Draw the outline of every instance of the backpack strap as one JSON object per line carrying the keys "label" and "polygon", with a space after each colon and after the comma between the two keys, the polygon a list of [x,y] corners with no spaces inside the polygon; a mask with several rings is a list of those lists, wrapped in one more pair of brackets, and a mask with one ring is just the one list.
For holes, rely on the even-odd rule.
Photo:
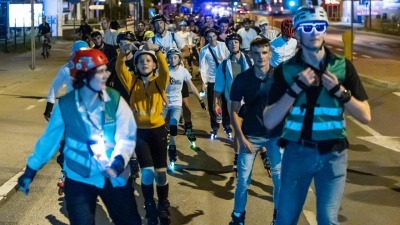
{"label": "backpack strap", "polygon": [[244,53],[245,58],[247,63],[250,68],[253,64],[250,58],[247,54]]}
{"label": "backpack strap", "polygon": [[223,59],[222,66],[222,71],[224,75],[224,79],[226,79],[226,73],[227,59],[225,59],[224,61]]}
{"label": "backpack strap", "polygon": [[209,44],[208,47],[208,48],[216,64],[216,67],[220,66],[219,65],[219,63],[217,59],[210,46]]}

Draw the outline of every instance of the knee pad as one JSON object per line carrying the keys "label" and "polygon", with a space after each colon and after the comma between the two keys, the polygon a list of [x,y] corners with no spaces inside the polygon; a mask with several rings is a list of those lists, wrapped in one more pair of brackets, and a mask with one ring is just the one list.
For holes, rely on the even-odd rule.
{"label": "knee pad", "polygon": [[177,136],[177,134],[178,130],[177,125],[170,125],[170,135],[173,136]]}
{"label": "knee pad", "polygon": [[154,174],[154,168],[152,167],[144,167],[146,168],[141,168],[141,175],[142,173],[141,179],[141,183],[146,184],[144,185],[149,185],[153,183],[155,175]]}
{"label": "knee pad", "polygon": [[167,184],[167,176],[166,171],[156,171],[156,178],[155,176],[156,184],[159,186],[163,186]]}

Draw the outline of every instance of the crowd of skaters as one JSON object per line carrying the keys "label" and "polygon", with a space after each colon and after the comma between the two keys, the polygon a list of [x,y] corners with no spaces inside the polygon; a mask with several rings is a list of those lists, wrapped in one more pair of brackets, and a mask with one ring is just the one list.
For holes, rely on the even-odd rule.
{"label": "crowd of skaters", "polygon": [[[195,140],[189,102],[189,86],[198,99],[202,109],[208,109],[210,120],[210,138],[217,139],[220,122],[228,137],[232,139],[234,168],[238,171],[231,225],[245,225],[247,194],[255,157],[259,151],[264,165],[270,172],[274,187],[274,208],[272,224],[296,224],[312,179],[314,179],[317,196],[317,219],[319,224],[338,224],[337,217],[345,182],[348,145],[342,110],[347,109],[353,117],[366,124],[371,118],[366,94],[355,70],[350,62],[324,48],[324,38],[329,21],[323,7],[308,5],[299,8],[292,19],[283,19],[279,32],[270,26],[266,17],[256,22],[246,19],[237,24],[229,17],[215,18],[211,15],[197,16],[187,15],[180,17],[156,15],[148,22],[140,21],[133,31],[118,32],[110,28],[110,22],[106,17],[101,20],[102,31],[93,31],[90,35],[93,46],[87,46],[87,35],[82,36],[83,41],[74,43],[68,63],[61,68],[51,87],[44,115],[49,122],[47,129],[36,145],[34,153],[29,157],[25,173],[19,179],[20,188],[26,195],[37,170],[55,154],[61,142],[65,160],[60,160],[64,173],[67,210],[75,215],[69,217],[71,224],[94,224],[94,211],[97,195],[102,198],[115,224],[141,224],[134,196],[126,197],[131,190],[133,179],[137,177],[137,162],[140,166],[141,189],[144,199],[147,225],[171,224],[169,208],[169,187],[167,175],[168,157],[171,163],[176,161],[176,137],[179,118],[183,114],[185,132],[191,142]],[[207,92],[207,107],[191,80],[192,76],[200,77],[202,82],[201,90]],[[52,111],[61,83],[68,83],[67,94]],[[89,197],[82,198],[76,191],[83,189]],[[130,205],[119,210],[114,209],[117,203]],[[86,132],[80,131],[78,136],[74,133],[80,127],[87,127]],[[69,116],[66,112],[68,107],[76,110]],[[171,136],[168,144],[166,125]],[[127,106],[133,112],[126,116]],[[154,196],[156,191],[158,201],[156,205]]]}

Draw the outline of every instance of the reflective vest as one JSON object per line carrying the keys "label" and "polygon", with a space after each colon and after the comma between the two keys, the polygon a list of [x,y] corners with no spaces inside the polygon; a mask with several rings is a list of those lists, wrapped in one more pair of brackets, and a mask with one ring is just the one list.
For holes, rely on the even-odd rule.
{"label": "reflective vest", "polygon": [[[91,134],[82,118],[81,114],[78,110],[76,100],[76,96],[79,90],[75,90],[60,98],[59,104],[61,112],[65,125],[65,147],[64,156],[66,165],[72,170],[83,177],[89,177],[92,171],[99,172],[98,163],[93,157],[93,153],[90,149]],[[109,159],[115,146],[115,142],[114,138],[116,130],[116,111],[118,107],[120,96],[118,92],[107,87],[106,92],[110,97],[110,101],[105,101],[105,109],[102,123],[103,137],[106,148],[106,154]]]}
{"label": "reflective vest", "polygon": [[[346,124],[343,116],[344,108],[342,103],[341,103],[335,98],[329,95],[328,91],[323,87],[315,104],[312,125],[312,134],[311,136],[313,141],[320,141],[336,139],[342,139],[346,138]],[[307,105],[306,93],[304,90],[296,100],[288,116],[287,116],[283,130],[282,137],[287,140],[295,142],[299,141],[304,122],[304,118],[307,110],[306,104]],[[334,57],[334,59],[330,60],[326,69],[328,71],[336,75],[340,83],[343,83],[346,74],[346,63],[344,58]],[[298,73],[306,69],[307,66],[298,65],[289,62],[283,64],[283,74],[286,82],[290,86],[294,83]]]}

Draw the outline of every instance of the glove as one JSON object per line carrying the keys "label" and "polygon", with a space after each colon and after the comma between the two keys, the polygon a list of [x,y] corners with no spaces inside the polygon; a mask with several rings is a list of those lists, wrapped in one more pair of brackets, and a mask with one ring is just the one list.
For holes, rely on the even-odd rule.
{"label": "glove", "polygon": [[32,169],[28,166],[27,165],[24,174],[19,177],[18,180],[18,184],[20,191],[27,195],[29,194],[29,186],[32,181],[33,180],[35,176],[37,171]]}
{"label": "glove", "polygon": [[106,173],[112,178],[114,178],[120,175],[124,170],[124,160],[122,156],[121,155],[117,155],[113,160],[110,167],[106,167]]}
{"label": "glove", "polygon": [[202,100],[199,101],[201,106],[203,110],[206,110],[207,109],[204,101]]}
{"label": "glove", "polygon": [[45,119],[48,121],[50,118],[51,114],[54,104],[54,103],[47,102],[46,107],[44,114]]}

